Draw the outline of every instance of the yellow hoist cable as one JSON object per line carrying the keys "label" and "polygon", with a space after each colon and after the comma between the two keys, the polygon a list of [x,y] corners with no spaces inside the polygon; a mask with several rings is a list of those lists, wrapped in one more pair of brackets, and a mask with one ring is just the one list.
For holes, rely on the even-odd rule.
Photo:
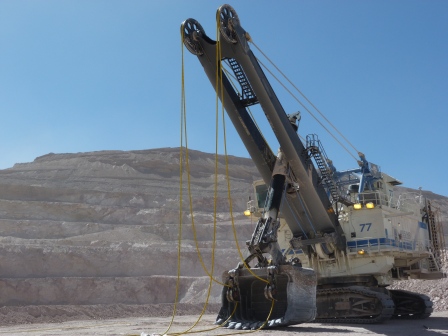
{"label": "yellow hoist cable", "polygon": [[[239,244],[235,224],[233,214],[233,210],[231,196],[231,191],[229,174],[228,169],[228,159],[226,141],[226,132],[225,121],[224,108],[223,103],[221,98],[222,119],[223,125],[224,151],[224,155],[226,164],[226,176],[228,196],[229,206],[229,211],[231,219],[233,233],[236,246],[240,259],[244,266],[249,272],[253,276],[257,279],[268,284],[269,284],[269,281],[262,278],[255,274],[247,264],[242,254]],[[221,63],[218,70],[218,66],[216,75],[220,77],[220,87],[216,86],[216,93],[220,88],[220,93],[222,98],[224,95],[224,91],[222,78]],[[219,15],[217,18],[218,27],[217,25],[217,33],[219,37]],[[218,50],[219,54],[219,60],[222,59],[220,46]],[[252,119],[254,117],[251,115]],[[219,44],[219,41],[216,42]]]}
{"label": "yellow hoist cable", "polygon": [[[219,120],[219,98],[217,93],[216,104],[216,127],[215,134],[216,132],[215,145],[215,168],[214,191],[214,222],[213,237],[211,263],[211,272],[209,273],[203,262],[202,256],[199,249],[196,231],[194,224],[194,219],[192,205],[191,185],[188,155],[188,149],[186,121],[185,104],[185,95],[183,94],[182,106],[184,111],[183,116],[182,123],[184,127],[186,147],[186,159],[188,186],[188,191],[190,203],[190,212],[192,219],[192,227],[193,229],[197,252],[202,265],[205,271],[209,276],[210,280],[205,303],[203,308],[195,323],[186,330],[168,335],[180,335],[190,333],[193,328],[198,324],[205,312],[209,299],[213,280],[214,266],[214,254],[216,246],[216,227],[217,201],[218,179],[218,144],[219,134],[218,130]],[[217,45],[216,62],[220,62],[218,51],[220,47],[218,41]],[[184,93],[184,79],[182,82],[182,93]],[[184,78],[184,66],[182,66],[182,78]],[[182,29],[181,38],[183,44],[183,31]],[[183,60],[183,46],[182,49],[182,64],[184,64]],[[217,76],[216,80],[218,85],[219,77]],[[193,331],[196,333],[199,331]]]}
{"label": "yellow hoist cable", "polygon": [[[219,96],[217,92],[216,99],[215,132],[215,163],[214,190],[214,194],[213,237],[212,245],[211,266],[211,271],[209,274],[209,285],[206,300],[203,308],[196,322],[190,327],[186,330],[180,334],[188,333],[198,324],[204,314],[207,307],[210,295],[213,279],[214,270],[215,262],[216,234],[217,217],[218,179],[218,159],[219,137]],[[220,43],[217,39],[216,48],[216,66],[218,72],[218,65],[221,61],[219,58]],[[188,183],[188,187],[190,198],[190,207],[192,203],[191,200],[191,192],[190,183]],[[219,82],[219,77],[217,75],[216,81],[218,86]],[[190,176],[190,172],[188,170],[186,175]],[[191,210],[191,214],[193,218],[193,213]],[[220,32],[217,30],[217,34]],[[189,177],[187,181],[190,181]],[[179,336],[179,333],[175,334]]]}
{"label": "yellow hoist cable", "polygon": [[183,45],[184,35],[184,31],[185,30],[181,29],[181,97],[180,130],[180,142],[179,165],[179,173],[180,177],[179,188],[179,216],[178,239],[177,273],[177,277],[175,295],[174,305],[171,320],[166,330],[161,334],[166,334],[172,327],[177,310],[177,306],[179,294],[180,279],[181,269],[181,253],[182,231],[182,205],[183,195],[182,191],[183,187],[183,139],[184,135],[183,131],[185,118],[186,114],[185,89],[184,62],[184,50]]}
{"label": "yellow hoist cable", "polygon": [[[203,262],[203,259],[199,249],[196,231],[194,224],[192,204],[190,173],[188,155],[188,146],[186,120],[185,76],[184,57],[184,30],[181,28],[181,53],[182,57],[181,94],[181,127],[180,132],[181,136],[180,157],[179,161],[180,169],[179,214],[178,247],[177,278],[175,299],[171,321],[166,331],[161,334],[166,335],[178,335],[211,331],[225,324],[235,313],[237,306],[236,302],[233,312],[224,323],[214,328],[200,331],[191,331],[200,321],[207,307],[211,291],[212,283],[214,281],[226,286],[213,278],[216,243],[217,211],[218,171],[219,110],[219,94],[221,94],[221,105],[224,139],[224,143],[226,167],[226,175],[230,213],[235,241],[239,255],[245,266],[254,277],[266,283],[270,283],[268,281],[259,277],[252,272],[250,268],[244,261],[239,245],[233,216],[232,205],[230,190],[230,181],[228,167],[225,121],[223,101],[223,89],[221,65],[221,48],[219,38],[219,14],[217,14],[216,72],[216,93],[216,113],[215,164],[214,197],[214,218],[212,251],[211,262],[211,272],[209,273]],[[188,189],[190,208],[190,212],[192,219],[192,226],[198,255],[203,268],[210,278],[206,301],[200,315],[195,323],[185,331],[173,333],[168,333],[172,326],[176,314],[179,295],[179,289],[181,269],[182,220],[183,158],[183,141],[185,137],[185,158]],[[242,333],[253,332],[262,329],[268,322],[273,310],[275,303],[272,299],[270,312],[266,320],[258,329]],[[242,334],[240,333],[231,333],[234,334]]]}
{"label": "yellow hoist cable", "polygon": [[[229,208],[229,212],[231,219],[235,242],[240,258],[244,265],[253,276],[258,279],[268,284],[270,282],[256,275],[245,262],[240,249],[233,215],[233,211],[231,193],[227,148],[226,139],[226,128],[224,108],[223,99],[224,95],[224,91],[222,73],[222,65],[221,61],[222,59],[220,39],[220,22],[219,9],[216,15],[216,20],[217,24],[216,28],[217,38],[217,62],[216,66],[217,70],[217,84],[216,88],[217,96],[217,104],[218,102],[219,94],[221,98],[221,109],[223,133],[223,138],[224,154],[226,166],[226,176],[228,196]],[[273,299],[271,302],[271,308],[267,317],[264,323],[258,328],[249,332],[253,332],[257,331],[261,329],[267,324],[272,313],[274,308],[275,302]],[[222,335],[220,336],[248,333],[248,331],[236,333],[219,334]],[[219,83],[218,80],[218,75],[219,77]]]}
{"label": "yellow hoist cable", "polygon": [[[226,140],[226,127],[223,101],[224,93],[221,66],[222,55],[221,54],[221,49],[219,39],[220,36],[219,31],[220,18],[219,17],[219,11],[217,11],[217,15],[216,19],[217,23],[217,40],[219,55],[219,70],[220,82],[221,108],[222,119],[223,129],[223,134],[224,154],[226,166],[226,176],[228,196],[229,207],[229,211],[231,219],[235,243],[241,260],[246,268],[251,274],[251,275],[265,283],[269,285],[269,281],[262,278],[258,276],[252,271],[242,255],[238,240],[233,214],[232,200],[231,195],[231,190],[229,174],[229,169],[227,149]],[[220,334],[220,336],[251,333],[261,330],[267,324],[272,313],[274,309],[275,304],[275,300],[271,300],[271,307],[268,315],[266,319],[262,325],[258,328],[254,330],[235,333],[233,331],[232,333]],[[218,94],[218,85],[216,91]],[[217,70],[218,72],[218,65]]]}
{"label": "yellow hoist cable", "polygon": [[[277,78],[269,68],[264,65],[262,61],[257,58],[257,60],[273,77],[302,107],[328,132],[339,145],[346,150],[349,155],[353,157],[357,162],[358,160],[346,147],[311,111],[288,89],[284,83]],[[315,107],[315,106],[289,79],[258,47],[252,40],[251,42],[263,55],[280,73],[306,100],[328,123],[358,154],[359,152],[345,136],[324,116],[322,112]]]}
{"label": "yellow hoist cable", "polygon": [[[168,330],[162,334],[173,335],[180,335],[188,333],[199,323],[207,308],[212,286],[214,269],[214,254],[216,242],[216,218],[217,196],[217,171],[218,167],[217,162],[218,159],[216,151],[215,158],[215,176],[214,207],[214,233],[212,247],[211,266],[211,270],[210,274],[204,264],[203,267],[210,279],[205,303],[201,312],[197,319],[190,327],[183,331],[171,334],[167,334]],[[184,49],[183,46],[184,32],[181,28],[182,57],[182,103],[183,117],[181,121],[185,135],[185,141],[186,171],[188,183],[188,191],[190,203],[190,212],[192,219],[192,226],[194,227],[191,186],[188,153],[188,146],[186,120],[185,88],[184,81],[184,62],[183,53]],[[197,250],[199,256],[202,264],[203,262],[201,254],[199,250],[197,241],[196,230],[194,230]],[[216,148],[218,145],[218,126],[216,126]],[[182,207],[179,211],[182,212]],[[182,146],[182,139],[181,144]],[[179,258],[180,260],[180,253]]]}
{"label": "yellow hoist cable", "polygon": [[[259,277],[251,271],[250,267],[244,262],[244,258],[242,255],[240,247],[238,241],[236,231],[234,224],[234,220],[233,215],[231,198],[230,191],[231,190],[230,185],[230,181],[228,171],[228,160],[227,156],[226,137],[226,133],[224,113],[223,111],[223,118],[224,140],[225,155],[226,165],[226,173],[228,192],[228,196],[230,207],[230,212],[233,231],[234,237],[237,247],[239,253],[240,259],[244,264],[244,265],[253,276],[262,281],[266,283],[270,283],[268,281]],[[269,148],[269,145],[267,141],[264,137],[249,107],[246,107],[257,129],[259,130],[262,137],[265,141]],[[239,90],[231,80],[229,80],[232,86],[237,93],[240,94]],[[234,78],[224,67],[223,70],[232,78]]]}
{"label": "yellow hoist cable", "polygon": [[[185,128],[185,152],[186,162],[187,178],[189,201],[189,208],[191,216],[191,222],[192,228],[195,244],[196,250],[201,266],[205,272],[210,278],[212,276],[205,265],[198,243],[197,234],[193,212],[192,204],[193,204],[191,191],[190,170],[188,156],[188,144],[186,122],[186,112],[185,95],[184,64],[184,44],[183,46],[184,32],[182,28],[181,30],[182,66],[182,100],[181,104],[183,111],[183,116],[181,122],[181,134]],[[223,286],[229,286],[225,284],[214,278],[213,281]],[[183,139],[182,137],[181,144],[181,148]]]}
{"label": "yellow hoist cable", "polygon": [[[188,148],[187,137],[186,140],[186,156],[187,178],[188,189],[189,201],[189,208],[191,216],[191,220],[192,228],[197,254],[201,265],[206,274],[213,279],[213,281],[221,285],[226,286],[225,284],[213,278],[213,277],[210,273],[205,265],[198,243],[197,232],[194,217],[192,196],[191,189],[190,169],[188,157]],[[187,131],[186,128],[186,118],[185,121],[185,135]],[[215,179],[216,181],[216,176]]]}
{"label": "yellow hoist cable", "polygon": [[[185,136],[186,148],[186,160],[187,174],[187,178],[189,201],[189,208],[191,216],[191,222],[195,245],[197,253],[201,266],[207,275],[213,279],[213,281],[223,286],[227,286],[227,285],[215,279],[210,273],[205,265],[198,243],[196,226],[195,225],[194,214],[192,205],[193,205],[191,189],[190,170],[188,156],[188,146],[187,137]],[[184,121],[185,134],[187,134],[186,125],[186,115]],[[184,64],[183,53],[183,47],[182,48],[182,64]],[[184,67],[182,67],[182,75],[184,78]],[[183,104],[185,104],[185,97],[183,97]],[[183,88],[184,93],[184,82],[182,82]],[[183,42],[183,31],[182,29],[182,40]],[[186,110],[185,105],[183,105],[185,110]],[[182,41],[182,46],[184,45]]]}

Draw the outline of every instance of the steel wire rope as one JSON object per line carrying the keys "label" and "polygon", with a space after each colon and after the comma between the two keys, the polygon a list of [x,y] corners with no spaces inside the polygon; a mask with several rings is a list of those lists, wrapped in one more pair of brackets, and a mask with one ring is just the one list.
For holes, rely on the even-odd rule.
{"label": "steel wire rope", "polygon": [[257,61],[262,65],[265,70],[269,72],[278,83],[296,100],[313,118],[321,125],[321,127],[325,129],[330,136],[332,136],[335,141],[343,148],[345,149],[347,153],[351,156],[357,161],[359,160],[346,148],[346,147],[341,141],[337,139],[333,133],[311,112],[291,91],[287,88],[285,84],[280,81],[270,69],[266,67],[262,61],[257,58]]}
{"label": "steel wire rope", "polygon": [[[211,262],[211,271],[209,275],[209,284],[207,292],[207,296],[202,310],[196,322],[189,328],[185,331],[180,334],[186,333],[192,330],[199,322],[204,314],[208,304],[210,296],[212,284],[214,279],[213,278],[215,263],[216,236],[217,214],[218,183],[218,165],[219,125],[219,98],[217,92],[216,97],[216,102],[215,125],[215,159],[214,194],[213,233],[212,249]],[[220,44],[217,40],[216,49],[216,61],[217,73],[218,71],[218,65],[220,62],[218,50],[220,50]],[[191,192],[190,183],[188,184],[189,194],[191,197]],[[218,75],[216,79],[218,85]],[[193,217],[193,212],[191,211],[192,219]],[[187,173],[190,177],[189,171]],[[187,181],[190,181],[189,177]],[[219,30],[217,30],[218,35]]]}
{"label": "steel wire rope", "polygon": [[[260,133],[261,137],[263,138],[265,142],[268,146],[270,149],[270,147],[261,130],[250,108],[247,106],[246,108],[250,116],[256,127]],[[229,81],[232,86],[239,96],[241,96],[241,93],[233,81],[229,79]],[[227,76],[236,81],[237,81],[236,77],[233,76],[227,69],[223,68],[223,69]],[[298,135],[302,141],[306,141],[306,139],[299,134]]]}
{"label": "steel wire rope", "polygon": [[[246,107],[246,108],[254,123],[256,127],[260,132],[261,137],[265,140],[266,144],[268,144],[267,140],[264,137],[263,133],[262,133],[260,128],[257,123],[256,119],[255,119],[253,114],[249,107]],[[233,79],[233,80],[238,81],[227,69],[223,68],[223,69],[227,76]],[[240,92],[235,84],[232,80],[229,80],[229,81],[236,92],[241,96],[241,92]],[[298,133],[299,138],[304,142],[306,143],[306,139],[302,136],[299,134]]]}
{"label": "steel wire rope", "polygon": [[[358,153],[360,152],[354,147],[354,146],[326,117],[302,92],[275,64],[252,40],[248,41],[251,42],[256,48],[275,68],[294,88],[315,110],[319,113],[336,132]],[[307,110],[310,114],[311,114],[311,112]]]}
{"label": "steel wire rope", "polygon": [[[214,269],[214,256],[216,240],[217,210],[218,175],[219,171],[218,166],[219,159],[218,155],[219,149],[219,95],[220,93],[218,88],[221,87],[221,100],[223,95],[222,86],[221,57],[221,51],[219,37],[219,27],[217,27],[216,57],[215,61],[216,69],[216,93],[215,106],[216,110],[215,117],[215,158],[214,191],[214,201],[213,224],[213,237],[211,263],[211,274],[206,271],[210,276],[210,281],[206,301],[203,310],[195,323],[186,330],[180,333],[176,333],[173,335],[180,335],[188,333],[195,327],[202,317],[208,304],[213,277]],[[190,189],[189,170],[187,169],[189,194],[191,197]],[[187,166],[188,168],[188,146],[186,146],[186,156]],[[190,197],[190,212],[193,219],[192,203]],[[196,333],[204,331],[193,331]],[[196,230],[193,231],[196,235]],[[197,240],[195,236],[195,243]]]}
{"label": "steel wire rope", "polygon": [[[358,160],[347,148],[316,116],[292,93],[281,80],[279,80],[277,76],[258,58],[256,58],[263,68],[270,73],[273,78],[298,102],[313,118],[335,141],[354,159],[358,162]],[[325,120],[340,134],[340,133],[328,120],[328,119],[324,117]],[[359,153],[355,147],[342,135],[341,135],[355,150]],[[274,65],[275,68],[284,76],[282,72]],[[292,84],[296,90],[297,90],[301,93],[295,86],[296,85]],[[321,115],[321,112],[317,110]],[[251,43],[256,45],[253,42]],[[314,107],[314,105],[310,104]]]}
{"label": "steel wire rope", "polygon": [[[290,205],[288,200],[285,195],[283,195],[283,199],[286,203],[292,214],[296,222],[307,240],[308,239],[308,235],[307,237],[306,232],[302,227],[299,220],[297,219],[296,215]],[[284,207],[282,203],[282,208]]]}

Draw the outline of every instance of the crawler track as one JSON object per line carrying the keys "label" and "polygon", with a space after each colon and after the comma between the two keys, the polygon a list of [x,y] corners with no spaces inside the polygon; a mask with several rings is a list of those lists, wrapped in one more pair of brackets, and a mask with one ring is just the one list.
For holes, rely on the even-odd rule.
{"label": "crawler track", "polygon": [[389,290],[390,295],[393,300],[396,307],[392,318],[397,319],[424,319],[429,317],[433,311],[433,304],[428,296],[408,291],[400,290]]}
{"label": "crawler track", "polygon": [[373,324],[380,323],[391,318],[394,314],[395,308],[394,302],[390,296],[380,292],[374,291],[362,286],[350,286],[341,288],[321,289],[317,291],[317,317],[314,322],[323,323],[337,323],[360,324]]}

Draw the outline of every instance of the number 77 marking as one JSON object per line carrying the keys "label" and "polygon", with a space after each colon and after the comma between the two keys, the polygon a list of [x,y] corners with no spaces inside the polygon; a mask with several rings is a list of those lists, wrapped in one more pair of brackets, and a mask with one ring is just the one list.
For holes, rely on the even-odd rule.
{"label": "number 77 marking", "polygon": [[362,224],[358,224],[362,227],[361,228],[360,232],[363,232],[367,225],[367,227],[366,231],[369,231],[371,227],[371,224],[373,223],[366,223]]}

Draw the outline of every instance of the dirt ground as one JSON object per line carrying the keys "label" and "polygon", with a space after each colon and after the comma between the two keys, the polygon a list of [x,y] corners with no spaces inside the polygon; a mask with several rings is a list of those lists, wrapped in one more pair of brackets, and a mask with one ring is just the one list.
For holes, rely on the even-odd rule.
{"label": "dirt ground", "polygon": [[[59,323],[23,324],[1,327],[0,335],[34,335],[44,336],[57,335],[62,336],[121,335],[130,336],[161,335],[166,331],[171,321],[171,317],[131,317],[133,318],[117,319],[70,321]],[[429,318],[424,320],[391,320],[385,323],[377,325],[341,325],[309,323],[272,330],[266,330],[256,331],[256,335],[263,336],[271,335],[332,336],[347,334],[351,336],[371,335],[404,336],[418,336],[423,335],[427,336],[448,335],[448,311],[436,312]],[[254,332],[230,330],[221,328],[212,329],[215,315],[205,315],[187,335],[239,335]],[[185,316],[176,316],[167,335],[179,335],[187,333],[197,320],[199,315],[187,315]]]}

